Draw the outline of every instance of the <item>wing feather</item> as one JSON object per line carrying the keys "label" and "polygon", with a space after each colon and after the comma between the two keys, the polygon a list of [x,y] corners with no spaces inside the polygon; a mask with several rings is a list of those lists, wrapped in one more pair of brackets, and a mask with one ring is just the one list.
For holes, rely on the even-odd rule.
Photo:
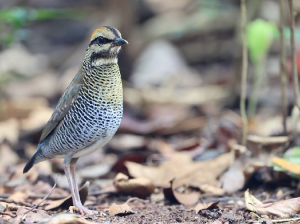
{"label": "wing feather", "polygon": [[83,79],[84,75],[82,73],[82,69],[80,69],[61,97],[50,119],[44,128],[41,135],[39,143],[43,142],[48,135],[53,131],[68,112],[76,100],[78,96],[79,91],[83,84]]}

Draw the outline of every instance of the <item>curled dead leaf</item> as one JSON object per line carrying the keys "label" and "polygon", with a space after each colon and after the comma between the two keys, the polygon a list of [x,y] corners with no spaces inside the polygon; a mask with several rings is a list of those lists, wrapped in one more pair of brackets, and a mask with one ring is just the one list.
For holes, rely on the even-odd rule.
{"label": "curled dead leaf", "polygon": [[219,208],[218,204],[219,204],[220,201],[215,201],[217,202],[202,203],[198,203],[195,207],[194,209],[196,212],[197,213],[202,210],[206,209]]}
{"label": "curled dead leaf", "polygon": [[[191,190],[191,188],[186,187],[182,185],[180,185],[180,182],[176,182],[176,179],[175,179],[171,181],[171,187],[169,188],[165,188],[163,191],[166,199],[167,199],[174,202],[174,201],[180,203],[184,205],[193,205],[197,203],[200,197],[201,193],[198,191]],[[180,192],[178,191],[180,188]]]}
{"label": "curled dead leaf", "polygon": [[261,214],[268,215],[274,215],[282,218],[286,218],[290,216],[291,214],[295,214],[299,212],[300,210],[300,197],[271,203],[266,203],[264,204],[257,199],[252,195],[250,194],[248,190],[245,193],[245,202],[247,209],[248,209],[254,212],[260,212]]}
{"label": "curled dead leaf", "polygon": [[125,203],[118,205],[115,203],[114,203],[110,206],[109,211],[109,215],[112,216],[118,215],[119,216],[123,216],[127,215],[134,214],[133,210],[131,208],[128,204]]}
{"label": "curled dead leaf", "polygon": [[154,192],[155,188],[154,184],[148,179],[146,178],[140,177],[142,178],[129,179],[129,177],[121,173],[118,173],[113,182],[114,185],[119,192],[123,192],[131,195],[144,198],[150,195]]}

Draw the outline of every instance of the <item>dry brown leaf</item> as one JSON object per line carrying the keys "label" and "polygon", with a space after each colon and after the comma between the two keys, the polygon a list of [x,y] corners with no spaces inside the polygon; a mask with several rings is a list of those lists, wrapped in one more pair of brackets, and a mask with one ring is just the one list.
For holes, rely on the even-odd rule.
{"label": "dry brown leaf", "polygon": [[130,175],[136,178],[144,177],[145,178],[149,179],[153,182],[155,186],[168,187],[170,186],[170,182],[174,177],[178,176],[182,173],[183,175],[187,170],[192,169],[187,165],[193,163],[192,159],[189,154],[181,152],[182,153],[174,153],[173,157],[169,160],[164,162],[158,167],[152,167],[144,166],[140,164],[132,162],[126,162],[125,165],[128,169]]}
{"label": "dry brown leaf", "polygon": [[201,193],[198,191],[191,190],[190,188],[182,186],[177,187],[176,183],[176,179],[170,182],[171,184],[172,185],[168,188],[164,188],[163,191],[165,198],[172,202],[180,203],[186,205],[193,205],[197,203],[200,197]]}
{"label": "dry brown leaf", "polygon": [[193,205],[198,202],[199,199],[201,194],[197,191],[194,191],[186,193],[180,193],[175,190],[172,187],[172,191],[174,196],[178,202],[184,205],[190,206],[188,205]]}
{"label": "dry brown leaf", "polygon": [[219,187],[208,184],[202,183],[204,184],[199,185],[199,189],[203,192],[212,194],[217,195],[222,195],[226,193],[227,192],[223,189]]}
{"label": "dry brown leaf", "polygon": [[20,190],[22,191],[18,191],[9,196],[8,199],[12,199],[12,200],[25,202],[26,198],[27,200],[27,195],[24,190]]}
{"label": "dry brown leaf", "polygon": [[[213,159],[200,162],[193,162],[189,154],[182,152],[179,153],[174,153],[173,157],[169,160],[164,162],[158,167],[149,167],[139,164],[131,162],[126,162],[125,164],[131,176],[136,177],[144,177],[151,180],[155,184],[153,185],[166,188],[170,187],[170,181],[175,178],[175,183],[174,181],[175,188],[182,186],[189,187],[189,186],[194,187],[201,189],[205,184],[205,186],[210,185],[216,187],[218,183],[217,179],[229,166],[232,162],[233,158],[233,153],[226,153],[218,157]],[[221,191],[219,188],[218,190],[219,194]]]}
{"label": "dry brown leaf", "polygon": [[289,137],[287,136],[267,136],[269,137],[253,135],[248,135],[247,138],[248,141],[261,144],[264,145],[280,144],[285,143],[289,141]]}
{"label": "dry brown leaf", "polygon": [[114,179],[113,183],[117,190],[131,195],[144,198],[150,195],[154,192],[155,188],[154,184],[148,179],[142,177],[140,178],[133,179],[129,179],[129,177],[121,173],[119,173]]}
{"label": "dry brown leaf", "polygon": [[21,130],[26,131],[31,131],[35,130],[40,129],[45,125],[51,116],[53,112],[53,109],[48,107],[38,107],[31,111],[30,113],[28,117],[29,118],[23,119],[21,121]]}
{"label": "dry brown leaf", "polygon": [[270,215],[274,215],[283,218],[287,218],[291,215],[297,214],[300,210],[300,197],[299,197],[297,198],[296,198],[280,201],[273,203],[268,203],[259,205],[255,204],[253,206],[256,212],[260,212],[261,214]]}
{"label": "dry brown leaf", "polygon": [[130,98],[131,95],[139,96],[139,101],[143,101],[151,103],[179,104],[188,105],[197,105],[209,102],[216,101],[223,99],[228,95],[228,92],[222,87],[218,85],[212,85],[208,86],[204,86],[195,88],[185,88],[178,91],[177,89],[161,88],[148,88],[140,90],[129,88],[124,89],[125,100]]}
{"label": "dry brown leaf", "polygon": [[11,143],[13,144],[17,143],[17,142],[19,138],[19,124],[16,118],[11,118],[5,121],[1,122],[0,123],[0,143],[4,141],[5,139],[7,140]]}
{"label": "dry brown leaf", "polygon": [[196,212],[197,213],[201,210],[207,209],[218,208],[219,208],[218,203],[219,205],[219,201],[215,201],[217,202],[202,203],[198,203],[195,207],[194,209]]}
{"label": "dry brown leaf", "polygon": [[300,197],[271,203],[266,203],[264,204],[257,199],[252,195],[250,194],[248,190],[245,193],[245,204],[247,208],[251,211],[256,212],[260,212],[261,214],[268,215],[274,215],[282,218],[286,218],[293,214],[299,213],[300,209]]}
{"label": "dry brown leaf", "polygon": [[61,213],[61,214],[54,216],[48,219],[44,219],[43,222],[43,223],[52,224],[95,224],[95,222],[92,222],[84,219],[79,216],[79,215],[67,213]]}
{"label": "dry brown leaf", "polygon": [[[67,209],[71,206],[73,205],[73,201],[71,196],[68,196],[68,197],[58,200],[52,201],[48,201],[50,204],[45,207],[45,210],[50,210],[55,208],[62,207]],[[88,195],[88,190],[90,183],[88,182],[86,182],[79,190],[80,199],[83,205],[86,200]]]}
{"label": "dry brown leaf", "polygon": [[131,208],[128,204],[125,203],[118,205],[114,203],[110,206],[109,211],[109,215],[112,216],[118,215],[119,216],[123,216],[127,215],[134,214],[133,210]]}
{"label": "dry brown leaf", "polygon": [[27,213],[25,217],[24,216],[23,214],[29,210],[23,207],[19,207],[16,213],[16,214],[25,218],[25,222],[28,223],[33,223],[41,221],[41,220],[46,218],[50,218],[52,216],[50,216],[44,212],[39,211],[35,212],[31,212]]}
{"label": "dry brown leaf", "polygon": [[19,157],[8,144],[6,144],[4,143],[0,145],[0,170],[3,170],[9,166],[14,165],[18,162],[19,158]]}

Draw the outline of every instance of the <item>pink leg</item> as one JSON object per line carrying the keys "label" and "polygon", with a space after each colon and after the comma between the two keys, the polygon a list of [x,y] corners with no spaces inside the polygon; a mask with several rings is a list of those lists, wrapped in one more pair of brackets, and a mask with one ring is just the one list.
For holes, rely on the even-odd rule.
{"label": "pink leg", "polygon": [[64,164],[64,169],[69,185],[70,190],[71,192],[73,203],[73,205],[77,204],[76,199],[74,188],[74,184],[73,184],[71,175],[70,170],[70,164]]}
{"label": "pink leg", "polygon": [[[71,163],[71,155],[66,155],[66,157],[64,161],[64,170],[66,174],[68,181],[72,197],[73,203],[74,206],[77,207],[82,215],[87,214],[92,215],[93,213],[93,212],[84,207],[81,202],[79,196],[78,187],[75,181],[75,176],[73,176],[75,169],[75,164],[76,163]],[[76,160],[75,162],[78,160],[76,158]],[[72,170],[71,168],[72,166]]]}
{"label": "pink leg", "polygon": [[70,164],[70,168],[72,180],[74,184],[74,191],[77,203],[76,206],[74,203],[74,207],[75,206],[80,210],[81,214],[87,214],[92,215],[98,212],[90,210],[83,206],[80,199],[79,191],[76,179],[75,172],[75,165],[78,159],[76,158],[77,159],[72,159]]}

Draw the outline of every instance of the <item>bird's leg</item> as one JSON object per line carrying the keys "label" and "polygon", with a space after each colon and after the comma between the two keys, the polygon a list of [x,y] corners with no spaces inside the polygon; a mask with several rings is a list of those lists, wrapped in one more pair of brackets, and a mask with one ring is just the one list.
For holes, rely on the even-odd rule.
{"label": "bird's leg", "polygon": [[76,206],[74,203],[74,207],[75,206],[79,209],[81,213],[89,214],[90,215],[94,214],[94,212],[96,213],[98,212],[94,211],[88,209],[82,205],[80,198],[78,186],[76,179],[75,170],[75,166],[78,159],[79,158],[72,158],[70,162],[70,169],[71,173],[72,181],[74,184],[74,191],[77,203]]}
{"label": "bird's leg", "polygon": [[76,204],[76,200],[74,188],[74,183],[73,185],[70,169],[70,158],[68,157],[71,157],[67,155],[65,158],[64,163],[63,161],[63,166],[68,182],[72,197],[73,203],[74,206]]}
{"label": "bird's leg", "polygon": [[[78,191],[78,187],[74,181],[75,179],[72,174],[71,170],[71,166],[72,154],[67,154],[64,160],[63,164],[64,170],[66,174],[68,181],[70,189],[72,195],[73,205],[78,208],[81,214],[93,214],[92,212],[84,207],[83,206],[80,200]],[[73,167],[74,170],[75,165],[75,163]],[[77,196],[78,193],[78,198]],[[77,192],[76,190],[77,188]]]}
{"label": "bird's leg", "polygon": [[76,200],[81,202],[79,192],[78,185],[76,179],[75,170],[75,166],[78,159],[79,158],[73,158],[72,160],[71,158],[70,165],[70,169],[72,180],[74,184],[74,191],[76,199]]}

